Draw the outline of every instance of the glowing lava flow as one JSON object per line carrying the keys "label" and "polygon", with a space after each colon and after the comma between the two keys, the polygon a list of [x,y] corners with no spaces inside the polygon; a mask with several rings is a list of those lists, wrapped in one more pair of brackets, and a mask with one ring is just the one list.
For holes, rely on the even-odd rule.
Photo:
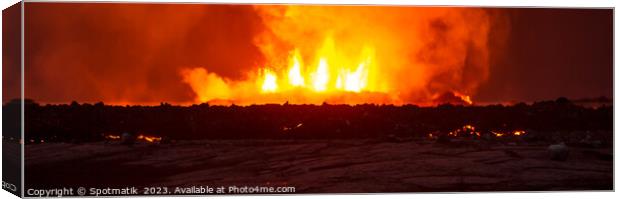
{"label": "glowing lava flow", "polygon": [[[317,52],[318,57],[314,67],[303,60],[298,49],[293,50],[289,59],[289,66],[284,70],[277,73],[267,68],[260,69],[261,79],[261,93],[287,92],[287,90],[302,89],[317,93],[336,92],[350,92],[359,93],[364,91],[379,92],[381,91],[369,88],[369,76],[373,75],[370,71],[375,66],[373,62],[374,56],[372,47],[366,47],[361,50],[361,54],[359,59],[355,59],[338,52],[334,49],[333,39],[327,38],[322,48]],[[357,62],[351,61],[352,60],[357,60]],[[312,66],[307,68],[304,66]]]}
{"label": "glowing lava flow", "polygon": [[288,72],[289,82],[292,86],[304,86],[305,84],[305,80],[301,73],[301,67],[302,69],[300,58],[301,60],[300,55],[298,50],[295,50],[293,54],[292,61],[292,65]]}
{"label": "glowing lava flow", "polygon": [[262,84],[261,88],[263,92],[274,92],[276,91],[278,87],[277,82],[277,77],[275,73],[268,69],[264,69],[263,72],[264,77],[262,78],[264,79]]}

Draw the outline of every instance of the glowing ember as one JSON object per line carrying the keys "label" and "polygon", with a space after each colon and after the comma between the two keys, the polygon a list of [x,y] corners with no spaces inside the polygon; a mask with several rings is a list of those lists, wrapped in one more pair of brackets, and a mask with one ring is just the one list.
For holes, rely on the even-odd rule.
{"label": "glowing ember", "polygon": [[288,131],[299,128],[303,126],[303,123],[300,123],[295,126],[293,127],[286,127],[286,126],[281,129],[286,132],[287,131]]}
{"label": "glowing ember", "polygon": [[496,136],[496,137],[513,136],[522,136],[526,134],[526,132],[522,130],[515,130],[511,132],[492,131],[490,132]]}
{"label": "glowing ember", "polygon": [[142,135],[142,134],[137,137],[137,140],[143,140],[150,143],[159,142],[163,139],[160,137],[144,135]]}
{"label": "glowing ember", "polygon": [[121,138],[121,136],[117,135],[106,135],[105,138],[108,139],[113,140],[117,140]]}
{"label": "glowing ember", "polygon": [[506,134],[499,132],[493,132],[492,130],[492,134],[493,134],[497,137],[502,137]]}
{"label": "glowing ember", "polygon": [[463,131],[475,131],[475,127],[471,125],[466,125],[462,127]]}
{"label": "glowing ember", "polygon": [[513,135],[518,136],[524,135],[526,132],[522,130],[515,130],[513,133]]}
{"label": "glowing ember", "polygon": [[449,132],[448,135],[449,136],[457,137],[458,136],[468,135],[473,136],[480,137],[482,133],[475,131],[475,127],[472,125],[467,124],[462,127],[461,128],[454,131]]}

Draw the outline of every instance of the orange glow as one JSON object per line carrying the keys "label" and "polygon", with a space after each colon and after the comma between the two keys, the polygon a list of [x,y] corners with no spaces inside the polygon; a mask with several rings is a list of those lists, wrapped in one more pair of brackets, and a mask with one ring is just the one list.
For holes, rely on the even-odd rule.
{"label": "orange glow", "polygon": [[195,102],[208,102],[214,104],[237,104],[242,105],[272,103],[313,104],[331,103],[340,104],[356,104],[367,103],[400,105],[411,103],[422,105],[433,105],[443,102],[435,99],[439,95],[449,92],[468,105],[474,104],[471,97],[480,83],[486,80],[488,75],[488,61],[487,38],[489,27],[489,17],[485,11],[477,9],[435,8],[401,8],[370,6],[253,6],[268,29],[255,36],[254,43],[265,57],[265,61],[257,63],[254,69],[239,72],[246,75],[241,79],[231,80],[208,71],[201,67],[182,71],[183,81],[190,85],[196,96]]}
{"label": "orange glow", "polygon": [[475,131],[475,127],[471,125],[467,125],[463,126],[463,128],[464,132],[466,130]]}
{"label": "orange glow", "polygon": [[289,84],[293,86],[304,86],[305,84],[305,80],[303,76],[302,75],[301,68],[303,67],[301,62],[301,58],[298,49],[293,52],[291,63],[291,67],[289,70],[288,76],[289,80]]}
{"label": "orange glow", "polygon": [[[268,69],[263,69],[262,77],[263,81],[261,86],[263,92],[274,92],[281,87],[283,92],[294,89],[301,89],[317,93],[328,92],[350,92],[359,93],[363,91],[374,91],[368,87],[368,78],[370,74],[370,69],[374,66],[372,62],[373,57],[372,48],[367,46],[361,53],[359,62],[351,62],[349,57],[346,57],[336,52],[334,48],[334,42],[331,38],[327,38],[318,52],[318,61],[312,69],[312,63],[304,61],[300,55],[300,50],[296,49],[292,51],[288,61],[289,65],[283,72],[287,71],[287,74],[277,74]],[[288,81],[277,81],[277,76],[288,76]],[[310,66],[308,69],[303,66]],[[305,80],[309,80],[307,85]]]}
{"label": "orange glow", "polygon": [[[375,90],[368,88],[369,82],[368,83],[371,67],[375,67],[372,62],[373,57],[372,48],[368,46],[361,51],[359,62],[351,62],[349,58],[335,52],[333,39],[327,38],[323,45],[317,53],[317,63],[307,62],[301,57],[299,49],[295,49],[289,53],[291,55],[288,61],[289,65],[279,73],[269,68],[261,68],[259,74],[259,82],[262,93],[276,93],[281,92],[285,93],[300,90],[304,91],[306,95],[320,95],[320,93],[329,93],[346,92],[359,93],[365,91],[371,92]],[[277,77],[286,77],[287,79],[282,81]]]}
{"label": "orange glow", "polygon": [[481,135],[481,133],[476,131],[474,126],[469,124],[467,124],[465,125],[459,129],[457,129],[454,131],[449,132],[448,135],[449,136],[457,137],[458,136],[462,134],[460,133],[468,134],[474,136],[480,137]]}
{"label": "orange glow", "polygon": [[299,128],[303,126],[303,123],[300,123],[295,126],[293,127],[288,127],[286,126],[281,129],[286,132],[287,131],[288,131]]}
{"label": "orange glow", "polygon": [[327,61],[324,58],[319,61],[319,63],[315,73],[314,72],[312,76],[313,80],[313,88],[314,90],[319,92],[324,91],[326,91],[329,78],[328,67]]}
{"label": "orange glow", "polygon": [[142,135],[142,134],[137,137],[138,140],[143,140],[150,143],[159,142],[163,139],[160,137],[154,136]]}
{"label": "orange glow", "polygon": [[493,134],[497,137],[512,136],[522,136],[526,134],[526,132],[522,130],[515,130],[511,132],[510,131],[508,132],[492,131],[490,132]]}
{"label": "orange glow", "polygon": [[521,130],[515,130],[513,133],[513,135],[518,136],[524,135],[527,133],[525,131]]}
{"label": "orange glow", "polygon": [[184,78],[184,82],[189,83],[197,95],[197,101],[201,102],[205,102],[216,99],[229,99],[231,96],[229,85],[226,80],[213,73],[209,72],[203,68],[193,68],[195,69],[181,71]]}
{"label": "orange glow", "polygon": [[493,132],[492,130],[492,134],[493,134],[497,137],[502,137],[506,134],[499,132]]}
{"label": "orange glow", "polygon": [[122,138],[120,136],[116,135],[106,135],[105,138],[107,139],[116,140]]}
{"label": "orange glow", "polygon": [[278,88],[277,81],[277,75],[270,70],[268,69],[264,69],[263,72],[263,76],[262,91],[265,92],[276,92]]}
{"label": "orange glow", "polygon": [[457,97],[458,97],[464,102],[469,105],[472,105],[473,103],[473,102],[470,97],[470,96],[462,94],[458,92],[453,92],[453,94]]}

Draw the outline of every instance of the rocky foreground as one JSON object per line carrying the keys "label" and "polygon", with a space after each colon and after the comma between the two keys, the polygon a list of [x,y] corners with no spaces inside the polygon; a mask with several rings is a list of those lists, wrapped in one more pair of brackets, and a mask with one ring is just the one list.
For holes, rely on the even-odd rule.
{"label": "rocky foreground", "polygon": [[167,144],[138,143],[132,146],[101,142],[80,144],[54,143],[26,145],[26,182],[28,187],[35,188],[66,186],[108,187],[137,186],[230,186],[294,186],[296,193],[348,193],[395,192],[515,191],[582,190],[613,190],[613,151],[611,147],[601,148],[569,147],[569,157],[564,161],[551,160],[547,145],[504,144],[466,145],[441,144],[422,140],[405,140],[391,141],[371,139],[358,140],[245,140],[180,141]]}

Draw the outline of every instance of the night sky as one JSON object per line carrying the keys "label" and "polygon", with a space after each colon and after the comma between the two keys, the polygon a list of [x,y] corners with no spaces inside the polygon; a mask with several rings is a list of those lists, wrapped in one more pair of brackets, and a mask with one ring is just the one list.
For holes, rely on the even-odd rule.
{"label": "night sky", "polygon": [[[192,91],[177,73],[183,67],[194,66],[208,66],[208,70],[230,79],[239,79],[243,77],[242,71],[250,69],[263,62],[265,58],[253,43],[253,36],[266,27],[252,6],[226,5],[186,5],[100,4],[27,3],[25,13],[25,34],[26,97],[45,103],[67,103],[73,100],[84,102],[93,102],[124,98],[130,103],[189,102],[195,97]],[[529,101],[554,99],[562,96],[572,98],[613,97],[613,9],[488,9],[494,22],[489,37],[490,66],[488,80],[481,83],[473,99],[482,102]],[[3,15],[3,58],[4,85],[13,85],[17,70],[10,70],[19,64],[15,51],[20,43],[5,37],[16,36],[6,33],[19,26],[18,15],[4,10]],[[10,88],[5,87],[3,101],[16,97]]]}
{"label": "night sky", "polygon": [[504,49],[491,56],[490,78],[480,89],[477,98],[486,101],[508,100],[525,101],[552,99],[562,96],[573,98],[586,98],[600,96],[612,97],[613,89],[613,11],[608,9],[511,9],[502,11],[508,13],[510,18],[509,35]]}

